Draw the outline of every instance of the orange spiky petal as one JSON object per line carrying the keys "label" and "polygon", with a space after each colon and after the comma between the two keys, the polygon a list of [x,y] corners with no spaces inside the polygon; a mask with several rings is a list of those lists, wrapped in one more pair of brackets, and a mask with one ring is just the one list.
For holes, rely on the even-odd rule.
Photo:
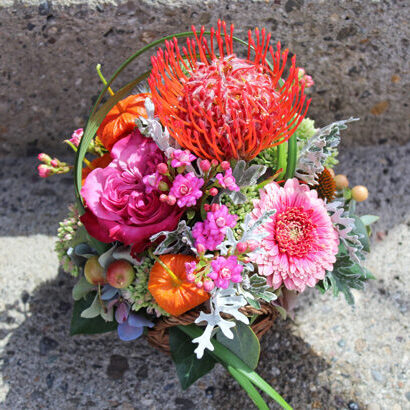
{"label": "orange spiky petal", "polygon": [[[288,77],[281,86],[279,82],[287,64],[288,50],[282,51],[279,42],[275,51],[269,43],[271,35],[264,30],[255,29],[256,44],[250,30],[248,34],[248,59],[240,59],[233,53],[233,24],[228,35],[225,21],[218,21],[217,29],[210,29],[209,43],[204,34],[205,30],[202,26],[199,35],[193,26],[194,39],[188,39],[186,47],[179,49],[177,39],[165,42],[165,51],[161,49],[151,59],[153,68],[148,81],[152,92],[152,98],[161,121],[181,146],[190,150],[201,158],[223,160],[228,160],[233,158],[252,159],[262,150],[281,144],[289,139],[304,117],[310,102],[304,94],[304,84],[299,81],[295,57],[292,58]],[[272,60],[272,70],[267,61],[268,53]],[[252,47],[255,51],[255,57],[251,60],[250,54]]]}

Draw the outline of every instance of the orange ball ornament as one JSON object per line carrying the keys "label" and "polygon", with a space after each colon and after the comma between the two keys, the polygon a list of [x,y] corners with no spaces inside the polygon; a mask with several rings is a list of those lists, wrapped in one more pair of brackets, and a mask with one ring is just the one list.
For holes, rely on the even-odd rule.
{"label": "orange ball ornament", "polygon": [[342,174],[339,174],[334,177],[335,185],[336,183],[336,188],[337,190],[341,190],[346,188],[349,186],[349,182],[346,176]]}
{"label": "orange ball ornament", "polygon": [[354,187],[353,187],[351,192],[352,196],[352,197],[355,201],[360,202],[365,201],[368,197],[368,190],[365,186],[359,185]]}
{"label": "orange ball ornament", "polygon": [[159,260],[152,267],[148,284],[148,289],[160,307],[173,316],[178,316],[186,312],[208,300],[210,296],[207,292],[199,288],[193,283],[187,281],[185,263],[195,261],[195,257],[187,255],[176,254],[160,255]]}

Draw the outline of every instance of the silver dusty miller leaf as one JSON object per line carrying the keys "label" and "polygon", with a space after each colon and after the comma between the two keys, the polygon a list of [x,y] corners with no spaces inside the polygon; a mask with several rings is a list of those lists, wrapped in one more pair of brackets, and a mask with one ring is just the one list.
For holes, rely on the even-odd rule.
{"label": "silver dusty miller leaf", "polygon": [[239,309],[247,304],[246,299],[241,295],[237,295],[237,291],[232,284],[226,289],[217,289],[212,292],[210,302],[211,312],[207,313],[201,312],[199,316],[194,322],[198,324],[205,321],[207,325],[202,335],[192,340],[193,343],[199,344],[195,350],[198,359],[202,359],[205,349],[212,351],[214,350],[211,340],[215,327],[218,327],[227,338],[233,339],[234,335],[230,329],[235,326],[235,322],[224,319],[221,315],[221,313],[229,314],[237,320],[249,325],[248,317],[239,311]]}
{"label": "silver dusty miller leaf", "polygon": [[317,184],[318,175],[324,170],[324,164],[327,158],[332,155],[333,149],[339,145],[340,141],[340,131],[347,128],[346,124],[350,122],[357,121],[358,119],[353,117],[346,120],[338,121],[318,130],[312,138],[308,139],[305,145],[301,148],[296,168],[295,176],[309,184],[313,185]]}
{"label": "silver dusty miller leaf", "polygon": [[180,148],[178,144],[170,135],[167,128],[163,128],[161,123],[154,117],[155,107],[152,101],[147,97],[145,101],[145,106],[147,114],[147,118],[139,117],[136,122],[137,126],[142,134],[147,137],[152,138],[161,150],[164,151],[167,156],[169,156],[172,149]]}
{"label": "silver dusty miller leaf", "polygon": [[153,243],[160,237],[164,236],[164,239],[162,241],[157,247],[154,252],[155,255],[160,255],[172,253],[185,253],[188,251],[194,252],[196,255],[197,251],[194,245],[194,241],[191,232],[191,228],[187,225],[185,220],[180,221],[176,230],[172,231],[163,231],[151,236],[150,239]]}
{"label": "silver dusty miller leaf", "polygon": [[334,201],[326,204],[327,210],[330,216],[332,222],[337,232],[338,232],[339,238],[345,246],[351,259],[355,262],[361,265],[361,259],[359,256],[362,252],[363,246],[358,235],[353,233],[355,226],[355,220],[348,216],[348,212],[343,208],[343,203],[338,201]]}
{"label": "silver dusty miller leaf", "polygon": [[[259,178],[266,173],[267,167],[263,165],[254,164],[248,167],[247,168],[247,163],[243,160],[239,160],[236,164],[234,170],[233,168],[232,174],[235,179],[236,184],[240,187],[244,187],[256,185]],[[232,191],[225,189],[220,191],[219,195],[215,199],[213,202],[216,202],[219,197],[224,194],[230,198],[234,204],[241,204],[246,202],[247,198],[245,194],[240,191]]]}

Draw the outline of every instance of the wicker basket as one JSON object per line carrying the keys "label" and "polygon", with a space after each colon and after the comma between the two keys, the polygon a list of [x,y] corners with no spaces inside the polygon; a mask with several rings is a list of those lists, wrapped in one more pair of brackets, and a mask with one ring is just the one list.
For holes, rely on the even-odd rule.
{"label": "wicker basket", "polygon": [[[174,316],[161,318],[154,327],[148,330],[147,338],[150,344],[160,350],[170,355],[170,350],[168,328],[180,325],[188,325],[193,323],[199,315],[201,309],[195,309],[177,317]],[[240,309],[241,312],[248,316],[258,315],[259,317],[252,323],[251,328],[259,339],[270,329],[278,315],[276,308],[270,304],[261,304],[261,308],[257,309],[250,306],[249,305]]]}

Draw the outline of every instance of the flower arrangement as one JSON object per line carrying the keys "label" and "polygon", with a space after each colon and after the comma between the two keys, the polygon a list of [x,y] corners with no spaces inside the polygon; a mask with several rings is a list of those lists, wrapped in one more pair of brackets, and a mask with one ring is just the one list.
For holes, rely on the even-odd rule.
{"label": "flower arrangement", "polygon": [[[182,387],[186,388],[221,362],[247,392],[258,408],[267,408],[256,386],[285,408],[291,408],[278,393],[255,373],[260,348],[258,339],[272,324],[277,312],[284,314],[290,298],[310,288],[343,293],[349,303],[353,303],[352,288],[360,290],[372,275],[362,264],[369,249],[370,224],[378,219],[374,215],[356,216],[356,203],[367,199],[367,189],[361,185],[350,189],[346,176],[333,174],[341,132],[353,118],[318,129],[306,115],[310,100],[307,95],[314,82],[297,64],[294,56],[288,61],[288,51],[270,45],[271,34],[256,29],[246,43],[233,36],[233,28],[220,21],[215,29],[182,33],[159,40],[140,50],[126,61],[107,83],[97,65],[104,87],[96,101],[85,129],[76,130],[66,143],[77,153],[73,166],[41,153],[38,170],[41,177],[73,171],[77,201],[59,228],[56,249],[64,269],[79,279],[73,289],[74,307],[70,334],[117,331],[120,339],[128,342],[145,334],[151,343],[171,353]],[[143,53],[164,43],[152,57],[150,69],[114,93],[110,86],[120,72]],[[234,42],[247,47],[247,56],[243,58],[234,50]],[[178,44],[179,38],[187,38],[185,45]],[[137,86],[146,88],[132,93]]]}

